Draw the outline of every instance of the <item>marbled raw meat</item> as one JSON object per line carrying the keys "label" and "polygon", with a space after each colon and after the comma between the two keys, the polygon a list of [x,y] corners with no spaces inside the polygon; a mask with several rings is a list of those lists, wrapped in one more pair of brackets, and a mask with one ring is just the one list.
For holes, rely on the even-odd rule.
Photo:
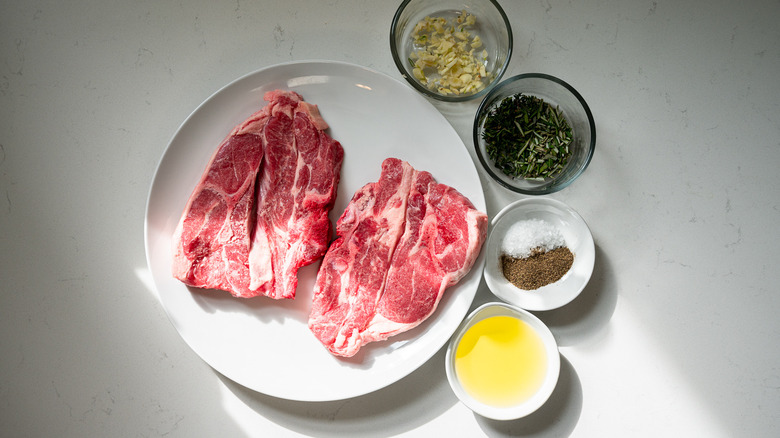
{"label": "marbled raw meat", "polygon": [[365,343],[382,340],[417,326],[432,314],[447,288],[457,283],[472,267],[481,249],[487,230],[487,215],[475,209],[467,198],[451,187],[436,182],[430,173],[415,170],[406,162],[393,158],[383,161],[381,176],[376,183],[369,183],[355,194],[337,224],[338,239],[333,243],[323,259],[315,285],[309,328],[333,355],[352,357]]}
{"label": "marbled raw meat", "polygon": [[[257,219],[249,259],[249,268],[251,279],[250,290],[277,299],[294,298],[297,284],[297,272],[299,268],[320,259],[326,252],[331,235],[331,224],[328,214],[335,202],[343,157],[343,150],[340,144],[325,133],[328,126],[314,106],[299,100],[295,106],[291,105],[282,108],[294,108],[290,114],[281,113],[269,120],[265,130],[266,148],[264,167],[258,183]],[[278,98],[298,98],[295,93]]]}
{"label": "marbled raw meat", "polygon": [[173,237],[173,275],[189,286],[225,290],[238,297],[266,295],[276,298],[293,298],[297,283],[297,268],[318,260],[324,253],[331,234],[330,223],[327,216],[334,203],[343,155],[342,146],[324,132],[328,127],[315,106],[304,102],[298,93],[276,90],[265,94],[266,106],[235,127],[219,146],[189,199]]}

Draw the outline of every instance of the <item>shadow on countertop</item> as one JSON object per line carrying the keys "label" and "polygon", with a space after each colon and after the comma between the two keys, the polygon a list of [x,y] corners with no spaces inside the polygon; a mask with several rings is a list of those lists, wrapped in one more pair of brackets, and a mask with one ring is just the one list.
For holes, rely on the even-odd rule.
{"label": "shadow on countertop", "polygon": [[575,346],[595,338],[605,332],[616,308],[618,292],[611,261],[597,243],[595,247],[596,255],[594,269],[590,280],[579,296],[570,303],[558,309],[533,313],[547,325],[554,334],[559,347]]}
{"label": "shadow on countertop", "polygon": [[514,437],[518,436],[533,437],[553,437],[557,438],[570,436],[578,423],[583,404],[583,396],[581,383],[575,369],[565,357],[561,354],[561,368],[558,382],[552,394],[545,404],[536,411],[526,417],[514,420],[504,421],[493,420],[474,414],[477,422],[488,437]]}
{"label": "shadow on countertop", "polygon": [[267,419],[291,431],[314,437],[386,437],[395,436],[414,429],[431,421],[459,402],[448,384],[444,368],[446,345],[418,369],[392,385],[365,395],[349,399],[321,402],[304,402],[277,398],[253,391],[214,371],[222,382],[232,393],[250,408]]}

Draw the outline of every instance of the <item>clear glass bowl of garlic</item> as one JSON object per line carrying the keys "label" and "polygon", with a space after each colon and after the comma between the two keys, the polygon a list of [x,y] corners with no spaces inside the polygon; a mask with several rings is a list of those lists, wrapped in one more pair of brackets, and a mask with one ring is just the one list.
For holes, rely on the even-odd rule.
{"label": "clear glass bowl of garlic", "polygon": [[439,100],[455,102],[473,99],[484,95],[504,74],[512,54],[512,30],[506,15],[500,5],[495,0],[467,1],[439,1],[405,0],[397,10],[392,23],[390,37],[391,52],[395,63],[404,78],[416,89],[425,95]]}

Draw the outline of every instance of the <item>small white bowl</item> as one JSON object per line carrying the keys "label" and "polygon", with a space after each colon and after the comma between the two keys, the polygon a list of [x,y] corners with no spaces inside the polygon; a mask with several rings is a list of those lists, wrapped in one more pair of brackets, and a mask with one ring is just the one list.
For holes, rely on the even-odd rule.
{"label": "small white bowl", "polygon": [[[560,357],[555,339],[551,332],[542,321],[530,313],[515,306],[503,303],[486,303],[473,311],[458,328],[452,338],[446,351],[445,368],[449,383],[457,397],[470,409],[481,416],[497,420],[510,420],[524,417],[534,412],[546,402],[552,393],[558,381],[560,370]],[[480,321],[493,316],[510,316],[525,322],[535,331],[542,341],[547,361],[546,366],[546,372],[540,387],[532,396],[524,401],[512,406],[499,407],[487,404],[474,398],[465,390],[460,381],[455,370],[455,354],[460,341],[467,330]]]}
{"label": "small white bowl", "polygon": [[[500,211],[491,222],[491,231],[487,243],[484,276],[489,289],[501,300],[527,310],[536,311],[543,311],[555,309],[569,303],[581,293],[591,277],[595,260],[595,250],[592,235],[586,223],[578,213],[562,202],[544,197],[521,199],[510,204]],[[526,290],[519,288],[506,279],[501,268],[502,241],[508,230],[515,222],[539,218],[559,228],[569,250],[574,254],[574,261],[569,271],[558,281],[534,290]]]}

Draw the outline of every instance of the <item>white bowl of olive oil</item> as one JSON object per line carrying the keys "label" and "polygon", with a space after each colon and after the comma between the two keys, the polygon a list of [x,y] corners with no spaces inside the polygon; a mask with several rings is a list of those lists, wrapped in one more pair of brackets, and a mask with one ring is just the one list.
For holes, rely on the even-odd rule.
{"label": "white bowl of olive oil", "polygon": [[503,303],[487,303],[474,310],[462,323],[451,340],[446,352],[446,373],[450,384],[457,397],[474,412],[484,417],[499,420],[510,420],[524,417],[535,411],[546,402],[556,386],[560,370],[560,357],[555,339],[543,322],[530,313],[518,307]]}

